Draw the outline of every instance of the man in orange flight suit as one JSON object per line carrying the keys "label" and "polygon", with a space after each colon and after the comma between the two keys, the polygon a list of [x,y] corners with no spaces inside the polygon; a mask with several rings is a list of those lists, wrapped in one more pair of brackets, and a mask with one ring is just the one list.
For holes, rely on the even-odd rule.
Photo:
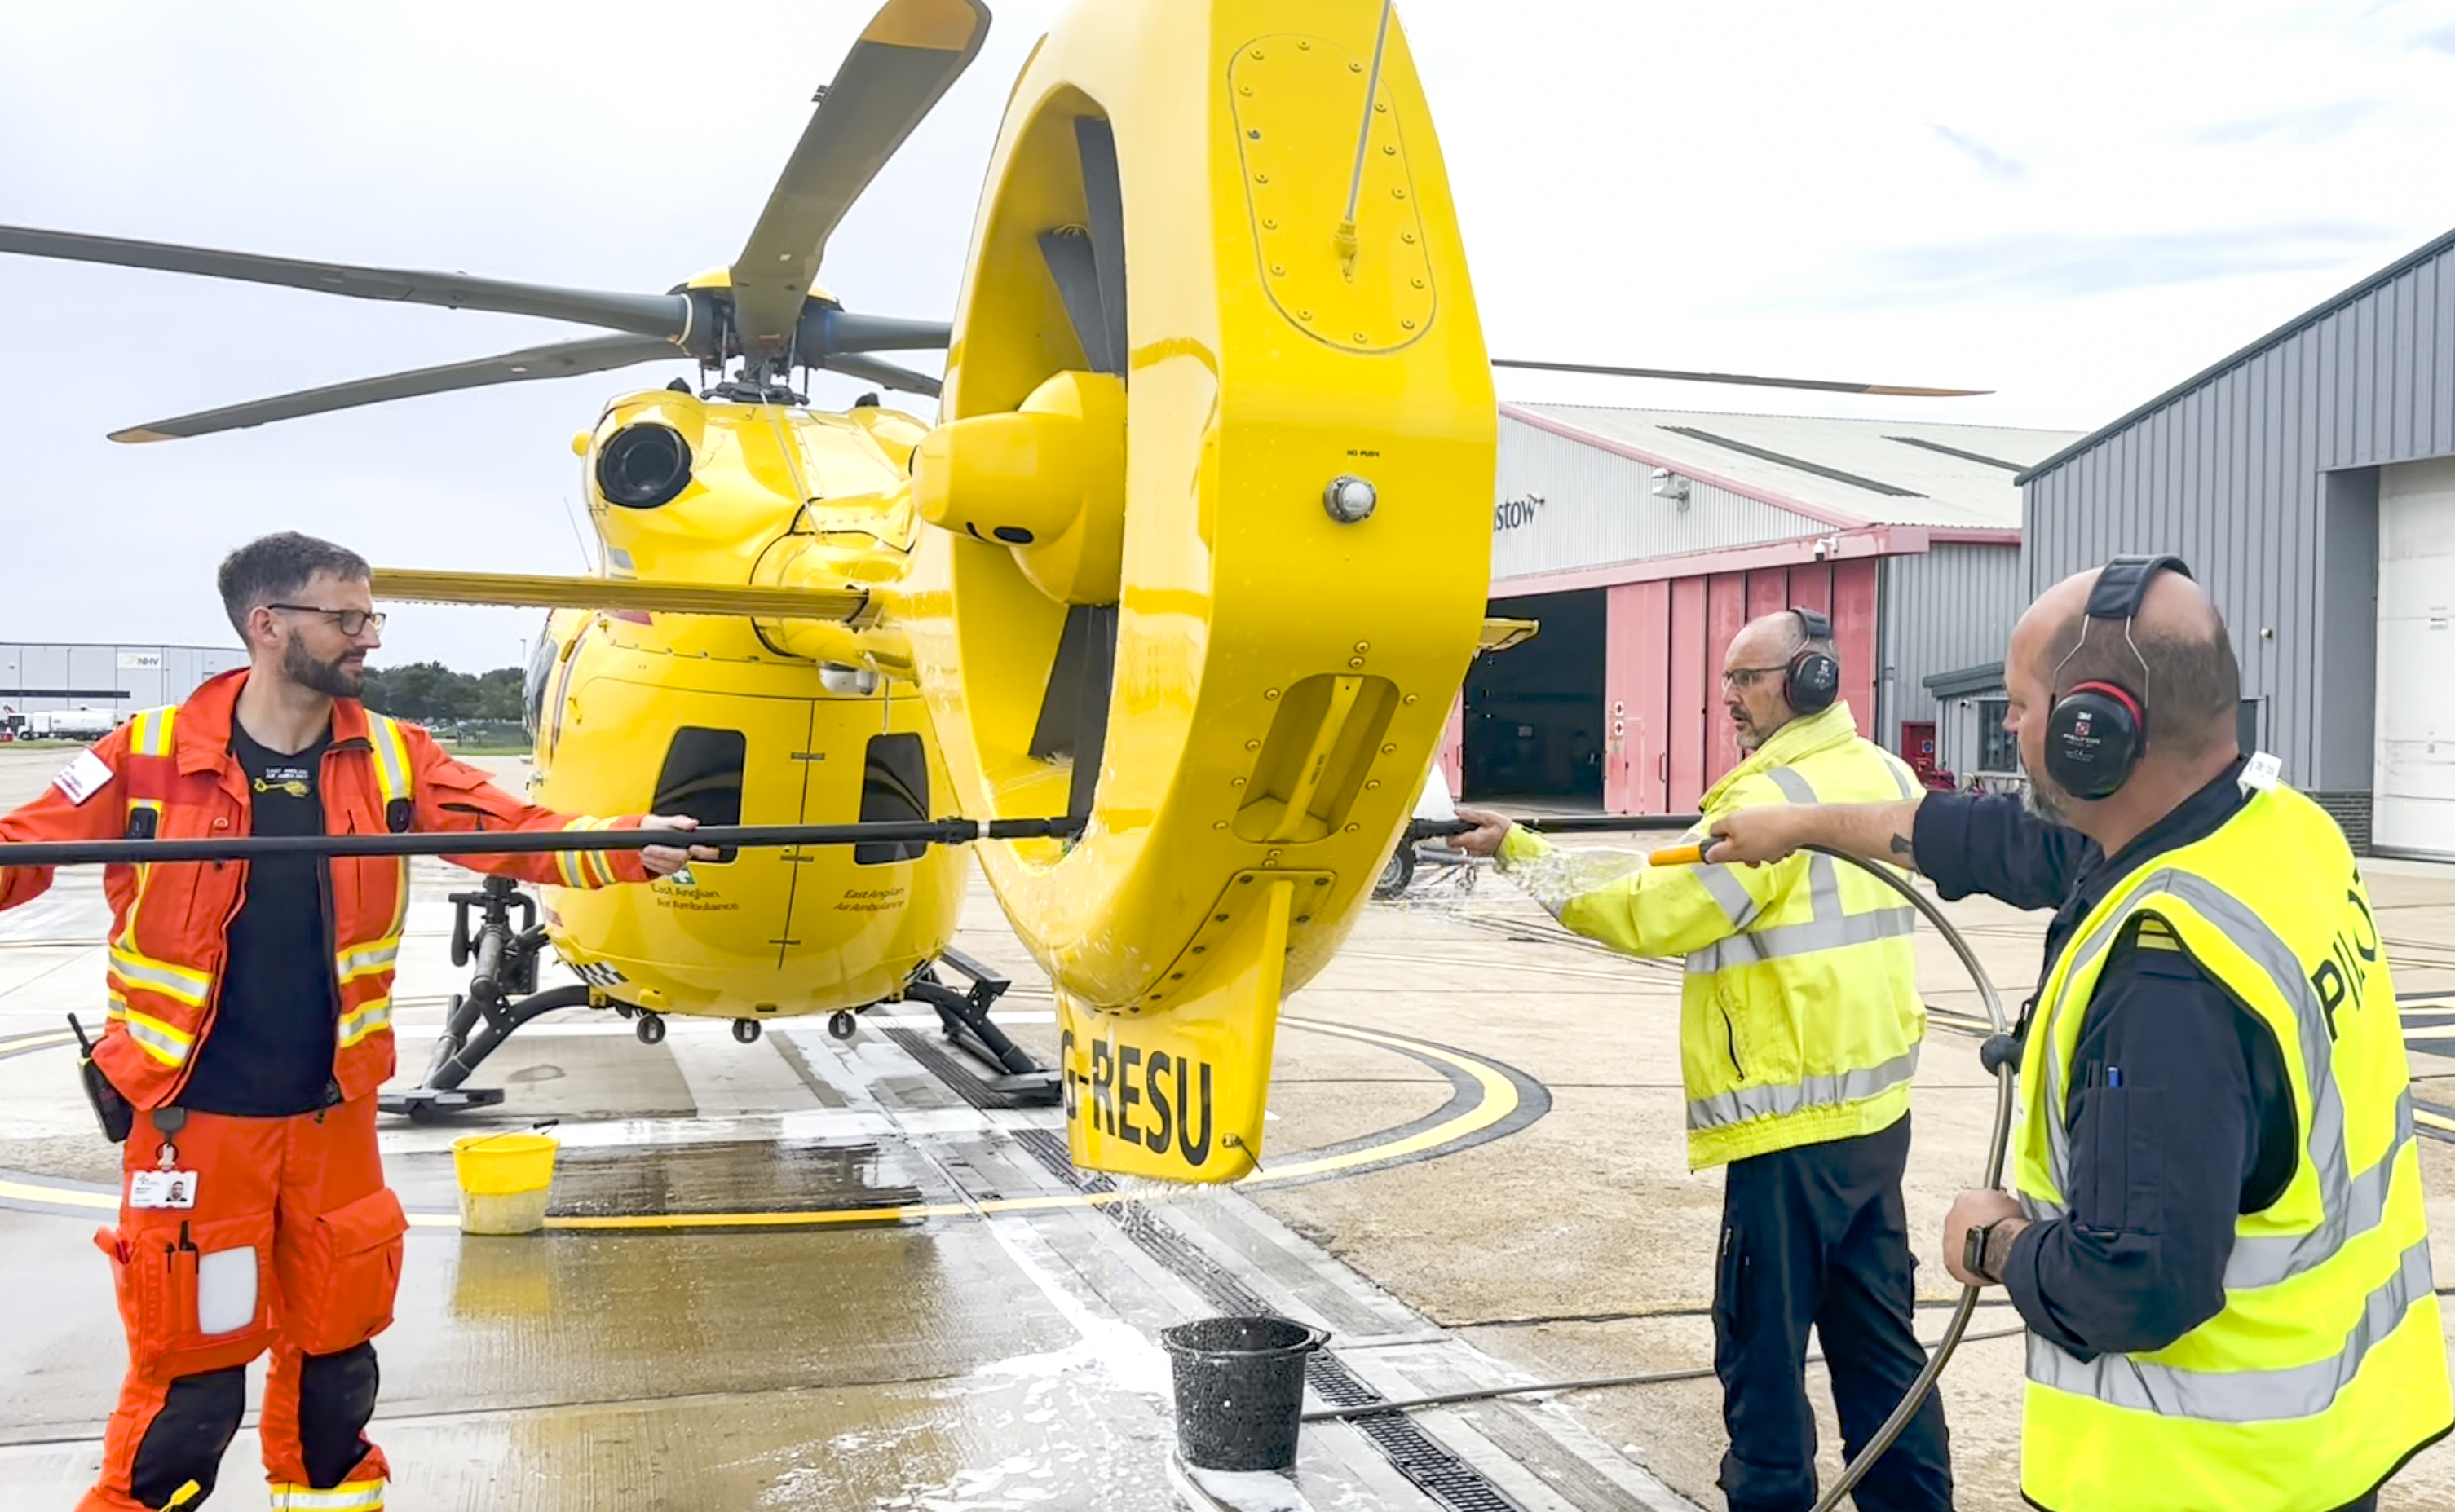
{"label": "man in orange flight suit", "polygon": [[[208,1497],[245,1407],[247,1364],[272,1350],[259,1432],[274,1509],[380,1512],[389,1470],[363,1432],[375,1405],[378,1377],[371,1339],[390,1323],[408,1224],[379,1167],[375,1094],[396,1068],[390,989],[408,900],[408,865],[396,858],[280,858],[108,868],[104,885],[112,911],[106,1032],[91,1055],[105,1120],[129,1123],[120,1224],[95,1236],[112,1264],[131,1364],[106,1436],[102,1472],[79,1512],[194,1507]],[[690,817],[567,816],[521,803],[441,751],[423,731],[368,712],[359,701],[365,655],[380,644],[366,561],[331,543],[289,533],[254,541],[223,562],[218,586],[252,664],[205,683],[182,706],[141,713],[73,761],[40,797],[0,819],[0,841],[694,825]],[[462,858],[471,868],[578,888],[642,881],[716,854],[704,846]],[[50,868],[0,868],[0,909],[26,902],[50,886]]]}

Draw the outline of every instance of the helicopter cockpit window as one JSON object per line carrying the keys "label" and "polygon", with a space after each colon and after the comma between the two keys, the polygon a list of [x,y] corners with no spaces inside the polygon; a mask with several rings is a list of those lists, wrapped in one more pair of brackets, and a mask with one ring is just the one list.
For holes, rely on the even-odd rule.
{"label": "helicopter cockpit window", "polygon": [[[926,756],[920,736],[908,733],[875,736],[867,743],[859,819],[863,822],[923,822],[929,817],[929,791]],[[870,865],[920,859],[926,852],[926,846],[918,842],[861,842],[854,847],[855,864]]]}
{"label": "helicopter cockpit window", "polygon": [[543,725],[543,709],[545,696],[559,649],[547,630],[542,626],[524,676],[522,706],[524,730],[534,743]]}
{"label": "helicopter cockpit window", "polygon": [[[675,732],[659,776],[651,812],[660,815],[690,815],[704,826],[733,826],[741,823],[741,799],[747,742],[742,732],[684,726]],[[733,848],[720,848],[719,861],[730,861],[737,854]]]}

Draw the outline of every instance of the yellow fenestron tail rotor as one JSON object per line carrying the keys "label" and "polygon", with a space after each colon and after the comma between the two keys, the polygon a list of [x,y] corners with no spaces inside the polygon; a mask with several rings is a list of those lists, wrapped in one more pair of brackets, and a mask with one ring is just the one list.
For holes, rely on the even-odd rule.
{"label": "yellow fenestron tail rotor", "polygon": [[969,816],[1077,812],[1089,821],[1078,842],[992,843],[979,853],[1003,907],[1057,988],[1073,1159],[1086,1168],[1194,1181],[1230,1180],[1257,1169],[1278,1005],[1323,965],[1354,920],[1414,804],[1467,665],[1483,644],[1497,422],[1491,374],[1444,166],[1406,39],[1378,0],[1087,0],[1060,19],[1017,82],[993,156],[962,299],[940,427],[919,450],[913,489],[926,531],[904,618],[957,796]]}

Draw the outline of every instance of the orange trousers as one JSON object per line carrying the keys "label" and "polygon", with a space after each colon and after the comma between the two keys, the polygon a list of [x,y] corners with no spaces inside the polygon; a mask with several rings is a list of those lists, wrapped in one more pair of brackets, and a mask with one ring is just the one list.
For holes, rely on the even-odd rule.
{"label": "orange trousers", "polygon": [[[273,1507],[335,1512],[380,1512],[389,1466],[362,1432],[374,1410],[377,1381],[372,1338],[391,1323],[407,1226],[401,1205],[383,1180],[370,1096],[314,1114],[270,1119],[194,1114],[168,1139],[152,1115],[139,1113],[127,1144],[120,1224],[94,1237],[112,1265],[131,1365],[106,1435],[102,1473],[78,1512],[150,1512],[202,1504],[241,1420],[249,1362],[270,1350],[272,1357],[259,1429]],[[160,1167],[166,1141],[175,1169],[195,1174],[193,1208],[131,1208],[133,1177]]]}

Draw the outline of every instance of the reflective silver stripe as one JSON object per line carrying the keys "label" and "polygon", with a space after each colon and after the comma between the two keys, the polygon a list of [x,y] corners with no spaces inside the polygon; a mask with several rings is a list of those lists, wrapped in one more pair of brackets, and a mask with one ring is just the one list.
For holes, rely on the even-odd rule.
{"label": "reflective silver stripe", "polygon": [[1731,968],[1912,936],[1917,917],[1907,906],[1868,913],[1771,926],[1733,936],[1687,955],[1685,967],[1691,975],[1708,975]]}
{"label": "reflective silver stripe", "polygon": [[205,975],[152,961],[121,948],[114,947],[109,950],[110,970],[131,982],[153,989],[193,1006],[202,1006],[211,987],[211,979]]}
{"label": "reflective silver stripe", "polygon": [[1801,1083],[1748,1087],[1688,1102],[1687,1126],[1691,1131],[1726,1127],[1763,1117],[1792,1115],[1811,1108],[1833,1107],[1869,1099],[1909,1081],[1916,1072],[1919,1047],[1913,1045],[1907,1053],[1872,1070],[1806,1077]]}
{"label": "reflective silver stripe", "polygon": [[1841,917],[1843,913],[1836,870],[1833,857],[1819,853],[1811,853],[1809,858],[1811,917],[1818,920]]}
{"label": "reflective silver stripe", "polygon": [[1812,804],[1817,801],[1816,793],[1807,779],[1793,768],[1784,766],[1772,768],[1765,775],[1793,804]]}
{"label": "reflective silver stripe", "polygon": [[[1728,967],[1914,934],[1916,919],[1906,905],[1891,905],[1857,917],[1845,914],[1836,866],[1829,855],[1809,855],[1810,920],[1739,934],[1689,954],[1686,963],[1691,974],[1709,975]],[[1761,909],[1726,867],[1700,868],[1700,878],[1724,909],[1735,929],[1744,930]]]}
{"label": "reflective silver stripe", "polygon": [[274,1482],[270,1488],[272,1512],[382,1512],[387,1482],[382,1481],[347,1482],[331,1489],[317,1489],[292,1483]]}
{"label": "reflective silver stripe", "polygon": [[336,960],[339,977],[344,981],[370,972],[394,965],[399,950],[399,941],[396,937],[355,947],[338,955]]}
{"label": "reflective silver stripe", "polygon": [[1889,753],[1885,753],[1885,766],[1895,781],[1902,798],[1906,800],[1917,796],[1917,792],[1907,766]]}
{"label": "reflective silver stripe", "polygon": [[193,1039],[158,1020],[132,1010],[124,1010],[118,1017],[126,1033],[157,1059],[174,1067],[184,1064],[193,1045]]}
{"label": "reflective silver stripe", "polygon": [[386,804],[410,796],[411,787],[405,739],[396,722],[386,716],[369,714],[371,743],[375,758],[380,794]]}
{"label": "reflective silver stripe", "polygon": [[2273,1285],[2318,1266],[2352,1239],[2374,1230],[2384,1220],[2395,1165],[2404,1149],[2416,1139],[2413,1100],[2408,1087],[2396,1099],[2396,1138],[2375,1164],[2350,1179],[2341,1202],[2332,1193],[2323,1194],[2323,1219],[2318,1228],[2300,1236],[2238,1237],[2228,1260],[2224,1281],[2227,1291],[2245,1290]]}
{"label": "reflective silver stripe", "polygon": [[167,706],[139,712],[132,720],[129,746],[132,754],[150,756],[168,756],[173,750],[176,706]]}
{"label": "reflective silver stripe", "polygon": [[374,1000],[342,1017],[339,1021],[336,1037],[339,1046],[346,1047],[357,1043],[372,1034],[390,1027],[392,1018],[392,998],[388,996]]}
{"label": "reflective silver stripe", "polygon": [[[2239,1240],[2225,1275],[2228,1289],[2251,1289],[2279,1283],[2326,1261],[2351,1237],[2374,1227],[2383,1212],[2388,1161],[2380,1167],[2378,1207],[2365,1213],[2348,1169],[2343,1097],[2332,1076],[2332,1044],[2325,1014],[2294,952],[2262,919],[2236,898],[2197,875],[2176,869],[2159,869],[2136,883],[2081,947],[2065,985],[2106,949],[2143,896],[2159,892],[2175,897],[2208,920],[2263,972],[2292,1009],[2312,1106],[2305,1150],[2320,1187],[2322,1224],[2307,1236]],[[2059,1057],[2048,1055],[2045,1083],[2050,1178],[2060,1194],[2069,1191],[2069,1151]],[[2397,1112],[2399,1131],[2409,1130],[2409,1105]],[[2074,1006],[2059,998],[2058,1016]]]}
{"label": "reflective silver stripe", "polygon": [[2028,1375],[2040,1385],[2124,1408],[2211,1422],[2244,1423],[2305,1419],[2326,1411],[2343,1389],[2354,1381],[2367,1353],[2402,1324],[2414,1303],[2431,1295],[2434,1282],[2425,1235],[2404,1250],[2398,1269],[2367,1296],[2362,1317],[2347,1333],[2343,1349],[2332,1358],[2282,1369],[2206,1372],[2144,1362],[2132,1356],[2107,1354],[2083,1363],[2033,1332],[2028,1342]]}
{"label": "reflective silver stripe", "polygon": [[1748,892],[1744,885],[1726,864],[1699,865],[1694,870],[1697,879],[1721,907],[1734,929],[1744,929],[1756,916],[1761,906]]}

